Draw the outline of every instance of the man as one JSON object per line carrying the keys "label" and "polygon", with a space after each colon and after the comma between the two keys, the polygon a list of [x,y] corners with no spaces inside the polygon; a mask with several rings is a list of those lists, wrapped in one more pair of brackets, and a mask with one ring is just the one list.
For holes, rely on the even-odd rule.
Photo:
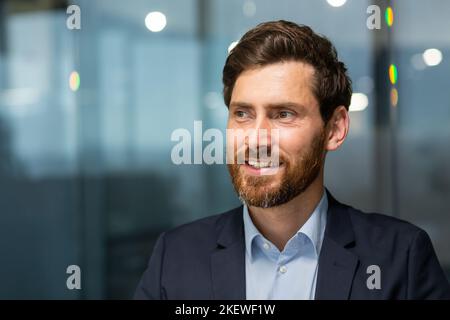
{"label": "man", "polygon": [[[227,164],[233,184],[244,205],[222,214],[198,220],[162,234],[156,244],[148,266],[136,290],[135,298],[142,299],[441,299],[450,297],[449,284],[440,266],[429,238],[423,230],[406,222],[378,214],[367,214],[337,201],[324,186],[324,166],[326,153],[337,149],[343,144],[349,129],[348,109],[352,92],[351,83],[343,63],[339,61],[334,47],[327,39],[316,34],[308,27],[284,21],[262,23],[246,33],[228,56],[223,72],[224,94],[225,103],[229,109],[228,129],[278,131],[278,160],[275,165],[261,158],[251,156],[249,139],[239,151],[232,143],[232,149],[244,154],[245,162]],[[273,137],[269,134],[264,138],[258,139],[257,148],[271,149]]]}

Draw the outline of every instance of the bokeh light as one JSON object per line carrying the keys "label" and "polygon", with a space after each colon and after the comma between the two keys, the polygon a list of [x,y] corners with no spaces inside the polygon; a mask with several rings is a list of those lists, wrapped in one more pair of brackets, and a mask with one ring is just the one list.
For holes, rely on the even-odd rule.
{"label": "bokeh light", "polygon": [[166,17],[163,13],[156,11],[148,13],[145,19],[145,24],[148,29],[153,32],[158,32],[162,31],[165,27],[167,23]]}
{"label": "bokeh light", "polygon": [[394,20],[394,15],[393,10],[389,5],[386,9],[385,14],[385,19],[386,23],[390,28],[393,24]]}
{"label": "bokeh light", "polygon": [[427,66],[436,66],[440,64],[442,60],[442,53],[440,50],[433,48],[432,48],[424,51],[424,52],[422,55],[424,61]]}
{"label": "bokeh light", "polygon": [[349,107],[349,111],[352,112],[357,111],[361,111],[367,108],[369,101],[367,95],[363,93],[353,93],[351,97],[351,102]]}
{"label": "bokeh light", "polygon": [[238,44],[238,41],[233,41],[228,47],[227,51],[228,51],[229,54],[233,48]]}
{"label": "bokeh light", "polygon": [[396,88],[392,88],[390,94],[390,101],[392,106],[396,107],[398,103],[398,92]]}
{"label": "bokeh light", "polygon": [[412,66],[415,70],[424,70],[426,67],[426,65],[424,61],[423,56],[422,54],[415,54],[411,57],[410,62]]}
{"label": "bokeh light", "polygon": [[327,0],[327,1],[330,6],[337,7],[343,6],[346,2],[346,0]]}
{"label": "bokeh light", "polygon": [[251,0],[248,0],[244,2],[243,7],[243,11],[244,15],[248,17],[252,17],[255,15],[256,11],[256,6],[255,2]]}
{"label": "bokeh light", "polygon": [[397,67],[393,64],[392,63],[389,67],[389,77],[391,84],[396,84],[397,82],[398,76]]}
{"label": "bokeh light", "polygon": [[80,77],[77,71],[72,71],[69,78],[69,86],[71,90],[75,92],[76,91],[79,89],[80,83]]}

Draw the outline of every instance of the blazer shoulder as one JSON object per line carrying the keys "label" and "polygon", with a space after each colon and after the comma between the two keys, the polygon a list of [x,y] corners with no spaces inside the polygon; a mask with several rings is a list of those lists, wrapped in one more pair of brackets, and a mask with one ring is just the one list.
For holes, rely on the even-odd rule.
{"label": "blazer shoulder", "polygon": [[414,234],[423,229],[405,220],[392,216],[380,213],[374,212],[366,212],[356,208],[349,206],[349,211],[352,221],[357,224],[365,225],[369,225],[375,227],[380,227]]}
{"label": "blazer shoulder", "polygon": [[380,244],[388,242],[395,242],[404,247],[408,246],[417,238],[419,234],[428,234],[423,229],[407,221],[391,216],[374,212],[367,212],[348,206],[348,210],[353,227],[357,238],[366,238],[370,239],[372,243],[378,243]]}

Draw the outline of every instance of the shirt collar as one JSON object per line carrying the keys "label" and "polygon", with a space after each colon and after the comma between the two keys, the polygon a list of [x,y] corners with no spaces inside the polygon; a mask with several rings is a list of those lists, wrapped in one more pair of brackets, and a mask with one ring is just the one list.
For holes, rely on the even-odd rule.
{"label": "shirt collar", "polygon": [[[317,256],[319,255],[323,239],[325,229],[328,206],[328,201],[325,189],[321,199],[308,219],[302,227],[297,232],[295,236],[302,232],[313,244]],[[247,253],[251,259],[252,257],[252,247],[255,238],[259,236],[265,239],[265,238],[259,231],[254,224],[249,214],[248,207],[244,203],[243,210],[243,214],[245,237],[245,245]]]}
{"label": "shirt collar", "polygon": [[258,236],[262,236],[254,224],[249,214],[248,208],[246,204],[244,204],[243,209],[244,228],[245,234],[245,246],[249,257],[252,257],[252,245],[254,238]]}

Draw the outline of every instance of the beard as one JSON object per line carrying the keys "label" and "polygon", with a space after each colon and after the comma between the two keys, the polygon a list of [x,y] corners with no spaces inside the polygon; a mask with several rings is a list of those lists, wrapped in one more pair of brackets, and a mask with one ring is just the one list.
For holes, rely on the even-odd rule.
{"label": "beard", "polygon": [[[240,168],[241,164],[228,164],[228,169],[232,179],[232,183],[241,201],[248,206],[267,208],[278,206],[288,202],[306,190],[315,180],[319,174],[323,164],[323,159],[325,139],[325,133],[323,129],[314,139],[309,149],[302,153],[295,161],[291,162],[280,155],[279,161],[284,168],[280,167],[275,175],[257,176],[244,174]],[[273,186],[275,178],[276,180],[281,173],[280,182]]]}

